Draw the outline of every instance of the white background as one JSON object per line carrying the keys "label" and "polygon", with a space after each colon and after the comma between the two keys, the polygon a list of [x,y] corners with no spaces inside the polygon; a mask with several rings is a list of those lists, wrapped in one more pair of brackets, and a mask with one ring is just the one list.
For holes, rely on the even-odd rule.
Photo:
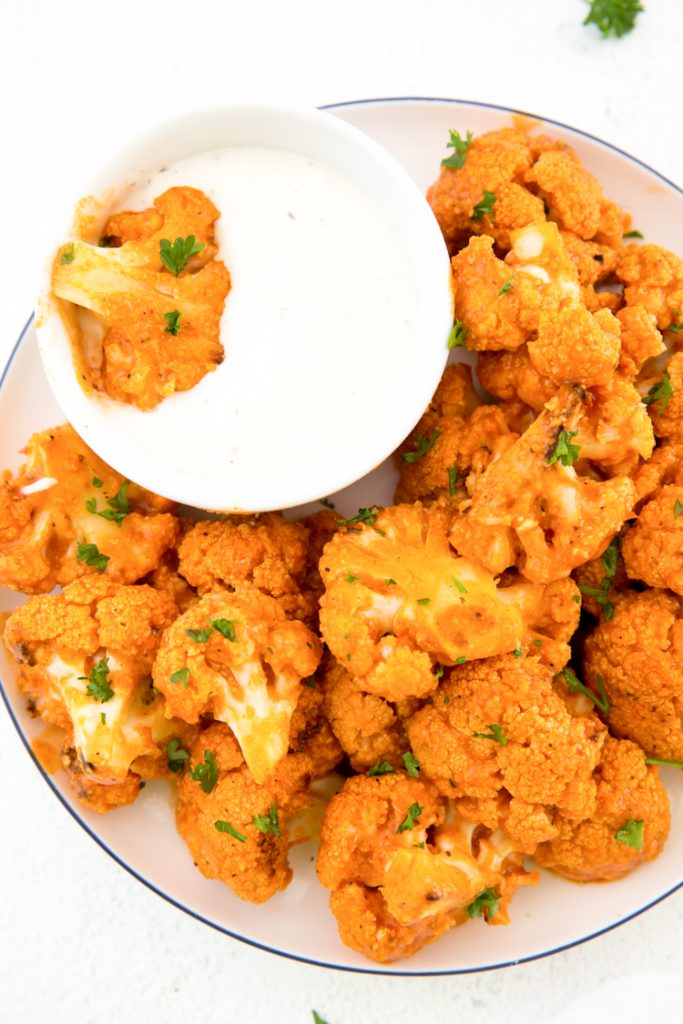
{"label": "white background", "polygon": [[[130,138],[173,114],[243,98],[289,100],[315,105],[344,99],[397,95],[449,96],[503,103],[571,123],[621,146],[675,180],[683,179],[681,42],[683,10],[680,0],[648,0],[635,32],[619,41],[603,41],[594,29],[582,28],[585,0],[203,0],[42,0],[0,0],[0,152],[3,156],[0,195],[0,364],[5,360],[32,308],[41,255],[55,209],[79,194],[79,182]],[[479,976],[427,979],[371,978],[331,972],[282,960],[243,946],[182,915],[136,882],[103,854],[67,816],[32,767],[5,714],[0,714],[0,1019],[4,1023],[110,1024],[164,1021],[310,1024],[313,1007],[331,1024],[440,1024],[447,1021],[508,1022],[640,1020],[666,1014],[669,1022],[683,1020],[683,894],[677,894],[642,917],[585,946],[540,962]]]}

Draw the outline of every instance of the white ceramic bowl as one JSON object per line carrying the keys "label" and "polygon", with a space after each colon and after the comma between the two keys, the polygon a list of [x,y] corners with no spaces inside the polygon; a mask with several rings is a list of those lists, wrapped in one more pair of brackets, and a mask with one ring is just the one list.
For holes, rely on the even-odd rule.
{"label": "white ceramic bowl", "polygon": [[[258,286],[261,260],[242,264],[226,303],[221,332],[226,354],[223,364],[187,392],[173,394],[148,413],[81,387],[75,372],[67,330],[50,291],[50,270],[56,251],[79,228],[66,222],[48,259],[37,319],[39,346],[49,383],[65,416],[89,445],[125,476],[166,497],[204,509],[261,511],[291,507],[336,491],[365,475],[391,453],[417,422],[432,395],[447,359],[446,341],[452,321],[450,273],[445,245],[424,196],[400,164],[372,139],[344,121],[321,111],[253,105],[228,107],[175,120],[151,132],[115,158],[87,190],[94,196],[98,230],[112,211],[127,207],[127,198],[152,174],[186,157],[228,147],[265,147],[284,150],[327,165],[362,191],[371,202],[364,211],[359,203],[337,233],[322,234],[320,260],[331,259],[342,235],[361,264],[357,233],[375,209],[392,233],[387,256],[398,252],[396,268],[405,273],[406,292],[414,282],[414,300],[401,359],[393,358],[398,328],[408,320],[397,319],[399,302],[387,302],[376,288],[364,315],[326,275],[283,316],[282,305],[289,293]],[[315,307],[325,319],[329,308],[318,298],[326,281],[341,304],[330,303],[329,318],[349,344],[330,344],[315,331],[314,360],[283,344],[286,319],[299,315],[297,339],[311,333]],[[260,185],[245,180],[246,201],[265,203],[264,192],[280,183],[268,160],[260,160]],[[242,303],[251,282],[253,320],[270,325],[254,338],[239,330],[245,319]],[[243,212],[234,206],[217,223],[228,245]],[[369,257],[365,273],[352,271],[361,288],[386,262]],[[291,250],[283,240],[282,257],[270,262],[281,268]],[[354,388],[366,397],[354,409],[349,397]],[[357,368],[350,388],[346,373],[351,358]],[[269,400],[263,401],[264,377],[271,385]],[[355,329],[344,333],[344,317],[352,319]],[[387,282],[400,277],[385,271]]]}
{"label": "white ceramic bowl", "polygon": [[[161,782],[150,783],[135,803],[103,817],[86,810],[75,798],[62,773],[49,776],[40,770],[49,787],[87,834],[129,872],[176,907],[225,934],[280,955],[345,970],[403,975],[454,974],[488,970],[542,957],[590,939],[626,921],[657,903],[683,884],[683,773],[670,768],[661,771],[672,803],[672,832],[661,856],[622,880],[606,884],[578,885],[544,872],[539,886],[520,889],[513,898],[509,927],[486,927],[480,919],[456,929],[409,960],[383,966],[373,964],[341,944],[328,904],[328,895],[314,876],[312,844],[297,847],[292,854],[294,878],[289,888],[261,907],[242,902],[220,883],[202,878],[175,829],[169,786]],[[374,137],[402,163],[423,191],[434,179],[450,128],[481,133],[509,125],[511,111],[491,105],[447,100],[393,99],[340,104],[334,112]],[[683,212],[683,194],[676,186],[624,152],[574,129],[547,119],[541,128],[569,143],[603,183],[608,194],[632,212],[635,226],[651,241],[676,249]],[[0,380],[0,467],[19,465],[18,451],[32,432],[46,428],[62,419],[41,368],[34,329],[28,323]],[[389,461],[333,499],[340,514],[351,515],[360,506],[391,503],[396,479],[394,467]],[[41,721],[30,717],[15,682],[17,669],[0,649],[0,673],[5,704],[27,748],[43,728]],[[0,611],[15,607],[24,599],[0,587]],[[39,822],[25,843],[41,842]],[[454,350],[451,359],[461,359],[463,350]]]}

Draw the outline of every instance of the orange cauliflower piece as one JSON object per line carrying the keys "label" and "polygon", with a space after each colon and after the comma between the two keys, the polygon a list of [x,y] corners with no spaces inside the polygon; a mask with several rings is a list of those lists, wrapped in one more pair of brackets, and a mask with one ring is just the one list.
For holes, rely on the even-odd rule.
{"label": "orange cauliflower piece", "polygon": [[518,399],[533,410],[540,411],[556,392],[557,386],[548,378],[540,374],[530,359],[527,344],[512,351],[479,352],[477,358],[477,375],[482,387],[506,403]]}
{"label": "orange cauliflower piece", "polygon": [[668,588],[683,596],[683,521],[680,517],[683,510],[683,485],[670,484],[664,486],[641,507],[636,523],[625,535],[622,546],[622,553],[627,574],[631,579],[638,579],[653,587]]}
{"label": "orange cauliflower piece", "polygon": [[315,779],[324,777],[333,770],[342,758],[344,753],[327,715],[327,685],[323,693],[318,687],[318,680],[315,676],[302,688],[290,722],[289,739],[289,751],[298,755],[307,757],[310,763],[310,776]]}
{"label": "orange cauliflower piece", "polygon": [[596,810],[585,819],[577,821],[560,814],[555,819],[557,834],[550,840],[540,845],[534,856],[538,864],[575,881],[608,881],[625,876],[641,864],[655,859],[661,851],[669,831],[670,821],[669,801],[657,769],[646,764],[643,752],[635,743],[607,737],[599,764],[594,775],[597,785]]}
{"label": "orange cauliflower piece", "polygon": [[649,498],[664,484],[676,484],[683,487],[683,444],[668,442],[657,446],[648,461],[639,466],[633,477],[638,494],[639,501]]}
{"label": "orange cauliflower piece", "polygon": [[[459,666],[446,675],[432,701],[413,716],[408,728],[409,739],[423,775],[433,781],[441,795],[460,798],[497,799],[502,792],[516,800],[515,815],[507,821],[506,828],[513,829],[515,820],[522,822],[533,811],[543,819],[546,837],[553,832],[553,816],[557,808],[571,817],[581,817],[593,812],[596,788],[592,778],[606,731],[595,715],[572,715],[553,688],[553,673],[536,658],[508,655]],[[516,834],[510,830],[511,839],[528,847],[528,833],[523,828]],[[539,835],[537,824],[533,834]]]}
{"label": "orange cauliflower piece", "polygon": [[587,241],[569,231],[561,230],[560,234],[567,254],[576,268],[579,282],[584,290],[584,299],[587,289],[591,289],[613,275],[618,264],[620,254],[620,250],[592,241]]}
{"label": "orange cauliflower piece", "polygon": [[670,441],[679,442],[683,441],[683,352],[677,352],[668,359],[664,372],[657,368],[646,377],[642,375],[638,385],[648,407],[655,435]]}
{"label": "orange cauliflower piece", "polygon": [[524,181],[538,187],[549,208],[549,216],[567,230],[584,239],[590,239],[599,231],[601,220],[602,189],[596,178],[585,168],[572,150],[543,152],[524,177]]}
{"label": "orange cauliflower piece", "polygon": [[6,471],[0,484],[0,585],[31,594],[49,593],[57,584],[62,586],[85,574],[103,572],[109,579],[126,584],[139,580],[154,568],[166,550],[174,544],[178,531],[177,519],[168,513],[171,503],[126,480],[95,455],[68,424],[33,435],[24,451],[27,458],[15,476]]}
{"label": "orange cauliflower piece", "polygon": [[577,474],[569,448],[560,457],[561,445],[571,444],[585,411],[586,391],[576,387],[567,387],[560,390],[526,432],[507,451],[491,462],[474,484],[471,502],[461,504],[462,514],[454,521],[450,535],[451,543],[464,555],[496,574],[515,564],[530,581],[546,583],[566,575],[579,565],[599,555],[632,510],[636,496],[634,484],[626,475],[600,481]]}
{"label": "orange cauliflower piece", "polygon": [[489,896],[485,919],[488,924],[508,924],[507,907],[517,884],[533,884],[538,878],[523,871],[521,853],[500,834],[466,824],[438,797],[430,783],[394,772],[380,777],[356,777],[348,780],[341,791],[329,803],[322,826],[317,868],[321,883],[332,890],[330,902],[343,942],[372,959],[385,962],[408,956],[453,927],[482,912],[483,906],[476,907],[477,896]]}
{"label": "orange cauliflower piece", "polygon": [[[96,389],[105,391],[110,397],[149,410],[174,392],[188,390],[223,361],[223,348],[220,341],[220,321],[231,280],[225,264],[215,259],[214,224],[220,214],[210,200],[199,190],[184,186],[171,188],[155,200],[156,218],[148,212],[119,214],[105,226],[105,238],[121,245],[94,246],[78,239],[68,243],[69,258],[65,260],[62,247],[53,266],[52,289],[58,298],[89,312],[88,331],[72,312],[71,326],[80,343],[80,371]],[[162,261],[163,243],[188,242],[191,237],[195,242],[190,261],[172,270]]]}
{"label": "orange cauliflower piece", "polygon": [[628,593],[619,602],[610,621],[602,620],[585,641],[584,681],[596,695],[604,689],[609,705],[605,720],[616,735],[635,741],[652,757],[683,761],[683,606],[679,598],[665,591],[650,590],[640,593]]}
{"label": "orange cauliflower piece", "polygon": [[200,733],[189,749],[189,760],[179,779],[176,823],[179,832],[187,844],[195,864],[205,877],[222,881],[241,899],[255,903],[263,903],[288,885],[292,875],[287,861],[289,844],[288,820],[306,805],[308,798],[308,760],[297,755],[285,755],[267,781],[257,783],[244,761],[237,741],[225,725],[216,722]]}
{"label": "orange cauliflower piece", "polygon": [[4,644],[20,667],[19,686],[43,719],[64,729],[82,768],[94,784],[124,783],[131,768],[137,775],[137,760],[150,755],[160,755],[160,745],[174,734],[174,726],[164,716],[162,699],[150,691],[149,676],[162,633],[174,619],[177,611],[171,599],[148,586],[120,586],[105,577],[88,576],[67,585],[59,595],[32,597],[10,615],[4,630]]}
{"label": "orange cauliflower piece", "polygon": [[509,250],[512,245],[511,235],[514,231],[532,224],[545,222],[546,218],[543,201],[523,186],[514,183],[500,185],[495,193],[495,203],[491,214],[485,214],[482,219],[471,223],[470,229],[477,234],[484,234],[493,238],[498,249]]}
{"label": "orange cauliflower piece", "polygon": [[615,314],[621,325],[621,349],[618,371],[620,375],[629,379],[635,379],[645,363],[650,359],[654,359],[665,351],[665,346],[656,324],[655,316],[639,306],[626,306]]}
{"label": "orange cauliflower piece", "polygon": [[200,521],[187,532],[178,549],[180,574],[202,594],[225,588],[232,591],[248,584],[277,599],[287,613],[295,618],[308,618],[313,614],[315,601],[313,595],[301,593],[307,569],[308,530],[301,524],[286,521],[281,513],[267,513],[242,520]]}
{"label": "orange cauliflower piece", "polygon": [[659,246],[633,243],[625,248],[617,268],[617,276],[625,284],[624,295],[627,306],[641,307],[656,318],[656,324],[661,332],[671,327],[671,323],[678,323],[683,309],[683,261],[673,253]]}
{"label": "orange cauliflower piece", "polygon": [[286,753],[291,719],[301,691],[301,680],[314,674],[321,656],[320,640],[301,622],[289,620],[276,600],[251,587],[234,593],[220,592],[207,595],[176,620],[164,634],[153,668],[154,685],[166,698],[167,714],[193,724],[208,713],[230,726],[237,739],[248,767],[257,783],[262,784]]}
{"label": "orange cauliflower piece", "polygon": [[647,460],[652,454],[655,442],[653,430],[647,410],[633,384],[614,377],[608,384],[592,388],[584,407],[584,413],[579,423],[574,443],[579,446],[581,459],[586,459],[599,465],[603,471],[613,474],[631,472],[641,460]]}
{"label": "orange cauliflower piece", "polygon": [[620,323],[606,308],[593,314],[582,306],[574,304],[564,304],[555,313],[544,312],[540,314],[537,337],[528,343],[529,358],[539,374],[558,384],[573,381],[588,386],[610,383],[619,359],[620,349]]}

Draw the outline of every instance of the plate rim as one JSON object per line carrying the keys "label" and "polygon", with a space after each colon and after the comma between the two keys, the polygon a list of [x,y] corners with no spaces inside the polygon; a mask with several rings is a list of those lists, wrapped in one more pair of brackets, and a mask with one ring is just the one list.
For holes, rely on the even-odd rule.
{"label": "plate rim", "polygon": [[[180,902],[123,860],[89,825],[76,808],[69,804],[37,759],[10,703],[9,692],[0,676],[0,694],[9,716],[32,763],[53,794],[72,818],[95,843],[132,877],[169,904],[199,922],[246,945],[291,961],[348,973],[397,977],[425,977],[452,976],[484,973],[541,960],[586,943],[617,928],[654,907],[683,887],[683,878],[675,885],[640,908],[600,929],[561,945],[523,957],[477,967],[455,967],[444,970],[392,970],[379,965],[357,966],[321,961],[273,947],[235,932]],[[364,98],[319,105],[320,110],[335,110],[353,106],[367,106],[383,103],[440,103],[489,109],[505,114],[517,114],[557,127],[598,144],[636,164],[683,196],[683,188],[635,156],[598,136],[551,118],[495,103],[458,98],[407,95]],[[0,391],[5,384],[16,357],[35,319],[33,312],[15,342],[0,376]]]}

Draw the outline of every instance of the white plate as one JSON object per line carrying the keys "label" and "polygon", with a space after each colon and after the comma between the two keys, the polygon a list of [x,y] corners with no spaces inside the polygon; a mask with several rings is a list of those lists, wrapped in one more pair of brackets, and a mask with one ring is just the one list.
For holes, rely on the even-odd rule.
{"label": "white plate", "polygon": [[[538,887],[520,890],[513,899],[510,926],[489,928],[480,920],[456,929],[409,960],[380,968],[343,946],[327,904],[327,894],[314,877],[311,845],[296,848],[291,857],[295,877],[288,889],[260,908],[240,901],[221,883],[204,879],[193,865],[189,852],[175,830],[170,791],[167,783],[150,783],[135,803],[101,818],[79,806],[60,773],[44,780],[91,837],[127,870],[174,905],[224,933],[273,952],[325,966],[379,973],[412,974],[456,973],[485,970],[544,956],[602,933],[655,904],[683,884],[683,774],[668,768],[663,775],[672,800],[673,828],[663,855],[624,880],[607,884],[579,885],[545,874]],[[480,133],[509,124],[509,111],[488,105],[436,99],[391,99],[355,102],[334,107],[335,113],[367,132],[389,149],[425,189],[436,175],[450,127]],[[598,139],[548,120],[545,128],[570,143],[604,185],[608,195],[633,213],[635,225],[649,240],[675,249],[677,227],[683,220],[683,193],[661,176],[633,158]],[[62,417],[50,393],[40,365],[33,328],[30,322],[18,341],[0,383],[0,467],[19,465],[17,452],[32,432],[59,423]],[[347,515],[361,505],[392,502],[392,471],[385,466],[343,493],[336,504]],[[29,717],[14,682],[16,671],[0,653],[0,672],[6,684],[3,695],[10,714],[27,747],[44,726]],[[19,596],[0,590],[0,611],[21,602]]]}

